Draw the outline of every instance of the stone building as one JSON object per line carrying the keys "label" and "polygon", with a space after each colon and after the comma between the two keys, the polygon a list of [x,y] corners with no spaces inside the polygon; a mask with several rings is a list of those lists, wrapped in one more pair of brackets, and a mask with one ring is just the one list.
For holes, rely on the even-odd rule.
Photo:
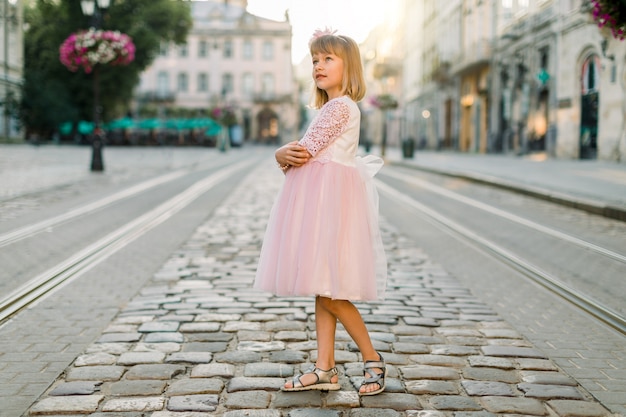
{"label": "stone building", "polygon": [[626,129],[624,125],[626,106],[626,74],[625,70],[626,46],[605,30],[600,30],[591,17],[591,2],[587,0],[451,0],[444,5],[434,0],[413,1],[407,0],[403,4],[406,23],[404,71],[404,119],[407,129],[419,135],[424,145],[430,148],[449,148],[466,152],[541,153],[548,157],[626,161]]}
{"label": "stone building", "polygon": [[23,65],[24,61],[23,44],[23,33],[22,2],[15,0],[3,0],[0,6],[1,16],[0,47],[0,60],[2,67],[2,77],[0,85],[0,137],[7,139],[17,139],[21,134],[17,114],[17,109],[20,96],[20,90],[23,78]]}
{"label": "stone building", "polygon": [[160,54],[142,76],[136,95],[138,110],[143,106],[157,106],[162,113],[169,108],[182,108],[193,109],[199,112],[220,112],[232,115],[228,123],[238,127],[243,139],[264,143],[277,142],[297,135],[298,119],[298,93],[291,60],[291,47],[292,27],[286,14],[284,21],[276,21],[255,16],[246,11],[247,0],[190,1],[194,25],[184,45],[163,45]]}

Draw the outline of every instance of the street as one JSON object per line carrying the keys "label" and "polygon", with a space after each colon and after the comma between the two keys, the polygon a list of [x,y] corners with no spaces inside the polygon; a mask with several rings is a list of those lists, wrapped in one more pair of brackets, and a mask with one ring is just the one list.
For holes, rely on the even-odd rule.
{"label": "street", "polygon": [[[625,223],[509,191],[388,163],[376,178],[381,200],[382,229],[391,272],[386,301],[359,306],[391,370],[387,391],[378,397],[359,399],[355,391],[360,379],[359,357],[344,333],[337,342],[343,395],[318,393],[285,394],[277,391],[283,380],[315,357],[310,300],[281,299],[250,289],[269,209],[283,178],[273,163],[273,149],[253,146],[221,153],[214,149],[107,148],[104,174],[89,173],[87,148],[16,147],[0,155],[0,176],[13,179],[0,186],[0,303],[3,322],[0,326],[0,416],[80,414],[104,416],[125,412],[153,412],[154,417],[168,417],[196,411],[229,416],[249,415],[278,416],[308,407],[350,411],[353,416],[554,415],[607,416],[625,412],[624,304]],[[24,162],[44,154],[39,172]],[[357,414],[358,409],[373,409],[377,414]]]}

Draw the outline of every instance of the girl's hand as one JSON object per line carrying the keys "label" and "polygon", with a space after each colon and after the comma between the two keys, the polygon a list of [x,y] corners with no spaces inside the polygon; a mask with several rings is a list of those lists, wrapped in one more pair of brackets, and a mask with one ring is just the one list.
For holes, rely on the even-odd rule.
{"label": "girl's hand", "polygon": [[299,145],[297,141],[293,141],[284,145],[276,150],[275,155],[276,160],[281,167],[299,167],[308,162],[311,157],[311,155],[305,147]]}

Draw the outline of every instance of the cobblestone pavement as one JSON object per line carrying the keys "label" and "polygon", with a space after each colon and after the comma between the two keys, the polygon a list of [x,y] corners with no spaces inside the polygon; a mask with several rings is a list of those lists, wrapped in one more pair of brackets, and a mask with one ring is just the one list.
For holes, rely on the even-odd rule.
{"label": "cobblestone pavement", "polygon": [[383,220],[382,229],[390,265],[387,299],[380,302],[359,305],[378,350],[383,352],[389,371],[386,392],[378,396],[358,398],[357,388],[362,378],[361,357],[345,331],[339,327],[336,353],[342,391],[287,393],[279,391],[284,380],[316,360],[312,299],[277,297],[251,289],[266,220],[282,175],[270,165],[263,165],[253,172],[169,260],[117,316],[95,343],[91,344],[29,410],[29,415],[63,415],[181,417],[219,416],[232,417],[343,417],[393,416],[448,417],[543,416],[576,417],[612,416],[571,378],[440,266],[432,263],[419,247]]}

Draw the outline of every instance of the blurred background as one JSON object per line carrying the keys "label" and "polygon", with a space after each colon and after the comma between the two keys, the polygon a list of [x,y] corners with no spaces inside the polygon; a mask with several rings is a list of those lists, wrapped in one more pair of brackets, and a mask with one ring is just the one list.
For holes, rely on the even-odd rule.
{"label": "blurred background", "polygon": [[[347,0],[219,0],[197,1],[165,0],[0,0],[2,80],[0,87],[0,142],[17,143],[90,144],[99,133],[107,145],[131,146],[219,146],[224,140],[230,145],[277,144],[299,138],[310,120],[311,66],[306,44],[314,29],[329,27],[354,38],[360,44],[368,85],[368,96],[360,104],[363,117],[361,139],[363,146],[400,147],[410,143],[414,148],[474,153],[536,154],[548,158],[626,161],[626,86],[624,30],[626,23],[626,2],[617,0],[401,0],[367,2]],[[61,45],[78,45],[72,37],[89,28],[104,34],[121,33],[133,40],[116,50],[112,40],[97,51],[98,39],[73,49],[70,61],[60,60]],[[105,58],[106,47],[120,54]]]}

